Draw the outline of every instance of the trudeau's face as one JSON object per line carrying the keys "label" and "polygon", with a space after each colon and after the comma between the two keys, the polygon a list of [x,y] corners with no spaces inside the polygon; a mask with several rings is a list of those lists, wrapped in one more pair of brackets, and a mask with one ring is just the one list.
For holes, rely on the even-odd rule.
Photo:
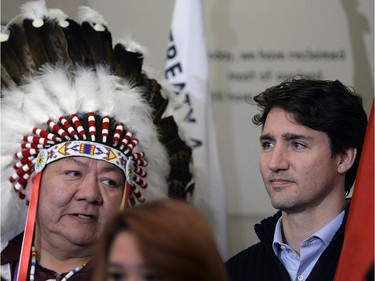
{"label": "trudeau's face", "polygon": [[123,173],[119,168],[105,161],[92,159],[85,157],[69,157],[51,163],[44,169],[42,177],[39,198],[37,220],[42,239],[47,239],[51,245],[58,243],[70,243],[81,246],[92,245],[96,243],[107,221],[114,211],[119,210],[121,203],[125,181]]}
{"label": "trudeau's face", "polygon": [[260,139],[262,149],[259,163],[260,169],[265,186],[274,207],[285,211],[300,211],[318,205],[321,201],[330,196],[339,188],[342,193],[344,192],[340,175],[340,156],[332,156],[329,138],[325,133],[308,128],[297,123],[292,115],[280,108],[273,108],[268,114]]}

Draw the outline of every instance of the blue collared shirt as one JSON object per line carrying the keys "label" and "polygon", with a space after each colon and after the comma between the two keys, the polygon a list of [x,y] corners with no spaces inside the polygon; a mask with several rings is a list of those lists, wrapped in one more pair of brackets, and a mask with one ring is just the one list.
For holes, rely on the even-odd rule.
{"label": "blue collared shirt", "polygon": [[273,242],[273,249],[276,255],[282,262],[289,273],[292,281],[304,281],[308,277],[320,256],[329,244],[342,223],[344,217],[345,211],[342,211],[338,216],[315,233],[302,242],[300,249],[300,255],[297,254],[290,246],[283,242],[282,235],[282,217],[280,217],[276,225]]}

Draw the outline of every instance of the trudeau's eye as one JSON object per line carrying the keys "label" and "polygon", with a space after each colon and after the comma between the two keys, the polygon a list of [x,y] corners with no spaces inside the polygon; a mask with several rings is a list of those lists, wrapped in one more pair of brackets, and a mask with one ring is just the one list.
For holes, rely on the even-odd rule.
{"label": "trudeau's eye", "polygon": [[298,150],[307,147],[303,144],[298,142],[293,142],[292,145],[293,148]]}
{"label": "trudeau's eye", "polygon": [[261,141],[261,146],[263,150],[268,150],[272,148],[274,146],[272,142],[264,140],[265,141]]}

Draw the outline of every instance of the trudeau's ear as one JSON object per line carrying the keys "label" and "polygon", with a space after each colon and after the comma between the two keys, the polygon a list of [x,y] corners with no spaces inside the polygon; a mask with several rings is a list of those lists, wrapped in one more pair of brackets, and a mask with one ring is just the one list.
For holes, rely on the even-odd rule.
{"label": "trudeau's ear", "polygon": [[36,174],[37,173],[33,172],[30,177],[27,183],[25,190],[25,195],[28,202],[30,202],[31,197],[32,193],[33,184],[35,179]]}
{"label": "trudeau's ear", "polygon": [[353,147],[352,148],[348,148],[343,152],[339,155],[338,169],[338,173],[343,174],[347,172],[352,166],[355,160],[357,153],[357,149]]}

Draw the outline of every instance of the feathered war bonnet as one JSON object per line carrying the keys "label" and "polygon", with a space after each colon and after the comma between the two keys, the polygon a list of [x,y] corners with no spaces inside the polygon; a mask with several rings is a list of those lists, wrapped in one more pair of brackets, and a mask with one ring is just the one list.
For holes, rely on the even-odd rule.
{"label": "feathered war bonnet", "polygon": [[1,80],[2,84],[1,101],[1,224],[2,246],[13,237],[24,230],[27,210],[24,198],[25,189],[30,175],[43,169],[45,165],[62,158],[72,156],[81,156],[104,160],[116,165],[124,172],[129,190],[129,202],[133,204],[166,196],[184,198],[188,189],[192,188],[189,166],[191,158],[191,149],[178,137],[178,129],[171,116],[165,117],[163,113],[168,103],[164,90],[156,80],[150,78],[142,71],[143,57],[140,49],[130,49],[124,44],[118,44],[113,47],[111,35],[102,16],[86,6],[79,9],[80,23],[70,20],[62,11],[55,9],[47,9],[44,1],[33,1],[22,5],[22,14],[1,29]]}

